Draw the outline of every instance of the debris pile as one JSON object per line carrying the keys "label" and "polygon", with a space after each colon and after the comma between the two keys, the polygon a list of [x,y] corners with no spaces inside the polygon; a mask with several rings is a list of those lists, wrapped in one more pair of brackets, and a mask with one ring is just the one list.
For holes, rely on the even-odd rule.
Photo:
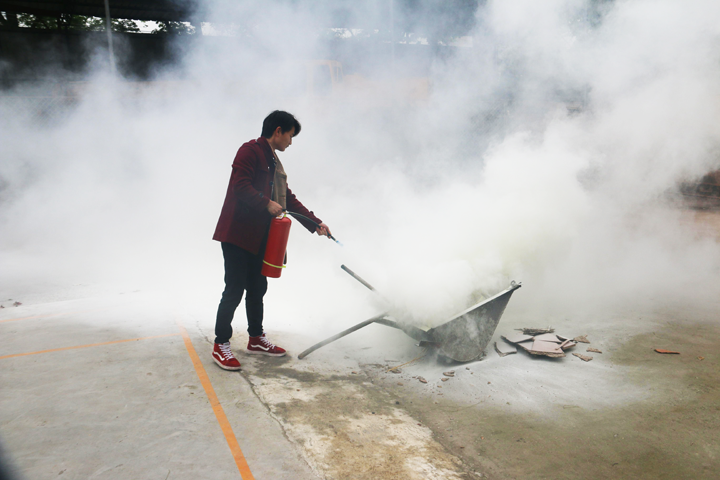
{"label": "debris pile", "polygon": [[[571,338],[556,334],[553,328],[524,328],[520,329],[521,333],[515,333],[501,336],[504,341],[495,342],[494,347],[499,356],[503,357],[517,352],[518,347],[532,355],[543,356],[554,358],[566,357],[565,352],[580,343],[590,343],[586,335]],[[577,357],[585,361],[590,361],[594,357],[573,353]],[[588,352],[602,353],[600,350],[593,348],[587,348]]]}
{"label": "debris pile", "polygon": [[[22,305],[22,303],[18,301],[15,301],[12,305],[13,307],[17,307]],[[0,309],[4,309],[6,307],[2,304],[0,304]],[[6,301],[11,302],[13,301],[13,299],[9,299]]]}

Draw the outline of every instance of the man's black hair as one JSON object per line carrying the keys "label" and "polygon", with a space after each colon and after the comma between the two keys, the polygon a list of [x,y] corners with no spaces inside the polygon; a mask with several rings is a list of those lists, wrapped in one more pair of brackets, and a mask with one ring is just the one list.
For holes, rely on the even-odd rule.
{"label": "man's black hair", "polygon": [[264,120],[261,135],[266,138],[271,138],[275,130],[280,126],[282,134],[294,128],[294,132],[293,137],[298,135],[301,129],[301,126],[297,119],[290,113],[283,111],[276,110],[269,114]]}

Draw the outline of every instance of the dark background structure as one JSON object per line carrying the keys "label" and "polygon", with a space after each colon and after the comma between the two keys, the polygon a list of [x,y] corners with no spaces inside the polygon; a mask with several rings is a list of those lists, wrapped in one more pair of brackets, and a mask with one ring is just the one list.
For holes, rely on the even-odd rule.
{"label": "dark background structure", "polygon": [[[110,15],[114,18],[122,18],[147,21],[191,21],[199,3],[194,0],[109,0]],[[24,13],[42,16],[57,17],[63,15],[76,15],[100,17],[105,17],[105,0],[1,0],[0,5],[0,11],[15,13]]]}
{"label": "dark background structure", "polygon": [[[185,51],[202,41],[223,42],[240,41],[232,37],[215,37],[211,40],[202,35],[201,22],[243,25],[247,20],[230,11],[217,19],[217,3],[211,0],[108,0],[107,5],[112,22],[112,40],[106,33],[106,0],[0,0],[0,85],[6,87],[22,82],[44,80],[80,80],[87,75],[91,60],[112,62],[122,76],[129,79],[148,80],[168,66],[176,65]],[[286,1],[289,7],[301,7],[318,18],[317,30],[322,31],[321,54],[324,58],[341,61],[348,71],[362,71],[365,66],[358,59],[371,57],[385,61],[396,58],[409,60],[399,64],[414,68],[406,74],[424,75],[433,58],[447,56],[452,49],[448,45],[452,40],[468,34],[475,26],[475,13],[481,0],[378,0],[358,3],[345,0],[306,2]],[[332,33],[339,29],[360,29],[368,34],[347,38]],[[155,21],[158,27],[151,33],[141,33],[135,21]],[[242,31],[245,42],[252,36],[252,24]],[[266,8],[256,2],[238,2],[244,7]],[[113,60],[106,54],[112,41]],[[407,39],[424,38],[422,44]]]}

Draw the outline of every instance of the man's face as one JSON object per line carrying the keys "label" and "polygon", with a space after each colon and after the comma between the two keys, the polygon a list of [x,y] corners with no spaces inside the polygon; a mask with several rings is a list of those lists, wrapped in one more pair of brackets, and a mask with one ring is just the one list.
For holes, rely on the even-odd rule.
{"label": "man's face", "polygon": [[275,136],[274,141],[276,149],[282,152],[284,152],[286,148],[292,144],[292,139],[294,135],[295,131],[293,126],[289,131],[283,133],[280,127],[278,127],[273,135]]}

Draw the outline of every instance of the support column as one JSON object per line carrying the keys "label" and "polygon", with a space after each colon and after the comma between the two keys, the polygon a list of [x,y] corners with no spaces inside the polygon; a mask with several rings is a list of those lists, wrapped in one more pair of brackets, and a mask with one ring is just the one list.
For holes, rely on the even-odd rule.
{"label": "support column", "polygon": [[114,53],[112,33],[112,26],[110,13],[109,0],[104,0],[106,17],[106,29],[108,40],[108,47],[110,66],[110,70],[113,77],[116,73],[116,69]]}

